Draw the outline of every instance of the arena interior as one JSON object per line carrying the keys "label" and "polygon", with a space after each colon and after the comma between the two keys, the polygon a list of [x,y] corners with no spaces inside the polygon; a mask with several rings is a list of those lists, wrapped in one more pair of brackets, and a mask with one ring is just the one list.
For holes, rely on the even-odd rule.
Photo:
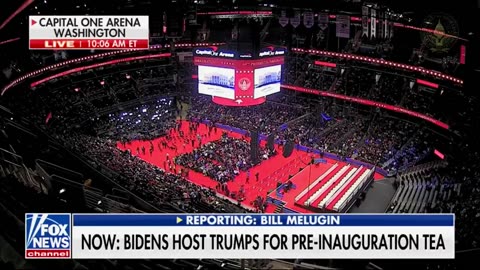
{"label": "arena interior", "polygon": [[[369,2],[358,0],[107,0],[23,0],[0,2],[0,229],[0,269],[122,269],[126,270],[191,269],[474,269],[480,250],[479,115],[478,84],[479,45],[478,18],[480,3],[431,2],[380,0]],[[301,258],[258,260],[47,260],[24,260],[24,216],[26,212],[62,213],[456,213],[456,260],[306,260]],[[28,15],[83,15],[150,15],[150,50],[28,50]],[[204,48],[224,48],[234,52],[246,50],[257,54],[265,48],[280,48],[284,53],[278,75],[279,89],[253,105],[241,100],[228,104],[198,90],[204,82],[195,57]],[[364,29],[363,7],[376,8],[384,17],[376,34]],[[227,85],[233,82],[219,78],[206,78],[217,84]],[[350,21],[340,26],[338,20],[345,17]]]}

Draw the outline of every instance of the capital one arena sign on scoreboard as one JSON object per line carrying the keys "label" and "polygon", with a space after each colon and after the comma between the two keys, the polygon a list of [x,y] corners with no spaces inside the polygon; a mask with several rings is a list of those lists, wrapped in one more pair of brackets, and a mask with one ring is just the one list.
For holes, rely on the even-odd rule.
{"label": "capital one arena sign on scoreboard", "polygon": [[149,49],[149,16],[29,16],[29,48],[32,50],[70,50],[74,49],[93,50],[111,50],[134,49]]}

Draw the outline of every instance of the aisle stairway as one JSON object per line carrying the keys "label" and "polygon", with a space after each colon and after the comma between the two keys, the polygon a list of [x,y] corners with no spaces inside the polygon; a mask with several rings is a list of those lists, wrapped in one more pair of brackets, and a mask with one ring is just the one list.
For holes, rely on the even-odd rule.
{"label": "aisle stairway", "polygon": [[287,203],[283,202],[280,202],[282,203],[277,204],[277,206],[274,212],[275,213],[282,213],[285,205]]}

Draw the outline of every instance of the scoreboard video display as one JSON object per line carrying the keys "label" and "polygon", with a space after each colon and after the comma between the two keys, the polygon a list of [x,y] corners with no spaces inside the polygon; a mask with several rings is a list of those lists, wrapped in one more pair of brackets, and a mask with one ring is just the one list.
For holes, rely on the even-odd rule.
{"label": "scoreboard video display", "polygon": [[261,104],[266,101],[266,96],[280,91],[281,75],[282,66],[284,62],[285,48],[280,48],[270,47],[266,48],[256,57],[251,53],[230,51],[214,46],[194,50],[194,64],[198,66],[198,90],[200,94],[210,95],[215,103],[227,106],[248,106]]}
{"label": "scoreboard video display", "polygon": [[216,67],[206,66],[198,66],[198,87],[199,93],[214,96],[230,99],[235,99],[235,70],[233,69]]}
{"label": "scoreboard video display", "polygon": [[281,72],[282,70],[281,65],[272,66],[256,69],[254,72],[255,83],[254,90],[254,98],[264,97],[275,93],[280,92],[281,76]]}

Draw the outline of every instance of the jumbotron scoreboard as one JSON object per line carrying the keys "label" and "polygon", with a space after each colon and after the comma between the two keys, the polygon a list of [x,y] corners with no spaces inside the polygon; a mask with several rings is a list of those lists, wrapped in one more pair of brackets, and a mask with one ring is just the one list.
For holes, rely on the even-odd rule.
{"label": "jumbotron scoreboard", "polygon": [[245,106],[258,105],[264,103],[267,96],[280,91],[282,68],[286,52],[286,48],[270,46],[263,48],[257,52],[239,51],[234,51],[215,46],[201,48],[196,48],[193,53],[194,57],[194,63],[198,68],[198,89],[199,93],[212,96],[212,101],[220,105],[233,106]]}

